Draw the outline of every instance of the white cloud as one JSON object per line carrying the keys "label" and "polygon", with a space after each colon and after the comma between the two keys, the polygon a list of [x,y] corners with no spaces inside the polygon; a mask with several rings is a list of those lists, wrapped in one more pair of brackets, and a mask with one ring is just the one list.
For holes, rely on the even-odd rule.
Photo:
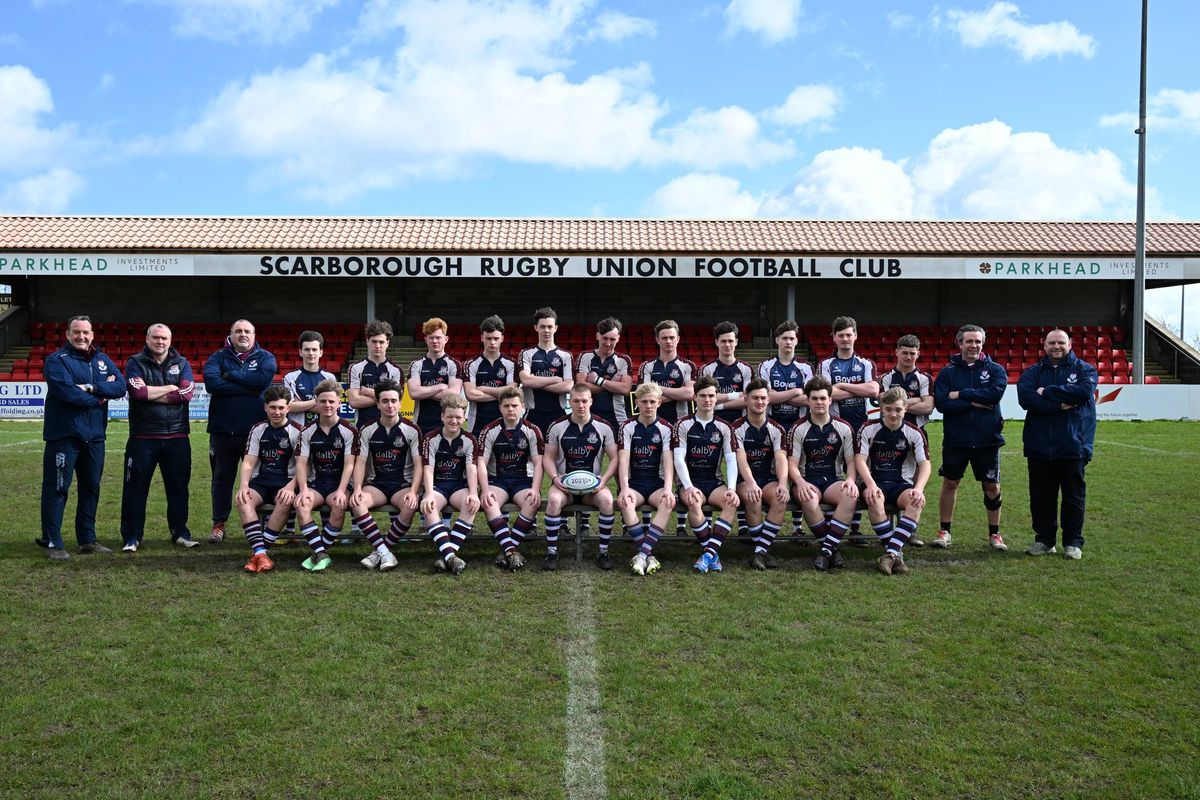
{"label": "white cloud", "polygon": [[918,24],[916,18],[910,15],[895,11],[890,11],[886,16],[888,24],[890,30],[897,31],[905,30],[915,28]]}
{"label": "white cloud", "polygon": [[813,122],[831,119],[836,113],[841,103],[841,95],[836,88],[826,85],[802,85],[796,87],[781,106],[768,110],[764,115],[778,124],[799,128]]}
{"label": "white cloud", "polygon": [[802,0],[731,0],[724,12],[727,22],[727,33],[734,34],[741,30],[760,36],[766,42],[772,44],[791,38],[796,35],[802,10]]}
{"label": "white cloud", "polygon": [[[1108,150],[1078,151],[1061,148],[1044,132],[1013,132],[1008,125],[995,121],[940,132],[921,155],[910,159],[889,159],[880,150],[848,147],[819,152],[786,189],[757,198],[743,191],[736,180],[720,175],[686,176],[662,187],[652,197],[649,206],[684,216],[691,207],[714,216],[741,216],[858,219],[1055,219],[1128,219],[1132,214],[1136,189],[1124,178],[1120,161]],[[729,208],[726,214],[712,209]],[[697,196],[689,201],[688,191]]]}
{"label": "white cloud", "polygon": [[[1148,99],[1147,127],[1148,131],[1167,130],[1177,130],[1193,134],[1200,134],[1200,91],[1191,92],[1175,89],[1163,89]],[[1136,112],[1122,112],[1101,117],[1100,125],[1111,127],[1126,127],[1133,131],[1138,125],[1138,116]]]}
{"label": "white cloud", "polygon": [[1038,24],[1031,24],[1021,20],[1019,6],[1009,2],[996,2],[983,12],[971,12],[954,9],[949,10],[947,15],[950,26],[957,32],[963,45],[972,48],[980,48],[993,45],[1007,46],[1017,52],[1023,60],[1030,61],[1052,56],[1079,55],[1089,59],[1095,54],[1096,44],[1094,39],[1066,21]]}
{"label": "white cloud", "polygon": [[569,79],[562,71],[572,44],[588,26],[586,0],[554,0],[542,6],[523,0],[410,0],[373,0],[360,20],[363,35],[384,36],[403,28],[403,44],[390,59],[347,62],[319,54],[297,69],[279,69],[227,86],[179,139],[188,151],[262,160],[256,183],[298,185],[304,196],[337,203],[364,191],[391,187],[418,175],[455,176],[470,170],[478,159],[493,158],[571,168],[621,169],[636,164],[682,163],[689,166],[756,165],[791,153],[790,145],[764,137],[756,116],[739,107],[694,111],[680,123],[664,125],[667,108],[648,88],[652,76],[646,64]]}
{"label": "white cloud", "polygon": [[180,36],[201,38],[230,42],[253,40],[269,44],[287,41],[309,30],[314,19],[326,8],[336,5],[339,0],[140,0],[144,2],[171,7],[179,15],[174,29]]}
{"label": "white cloud", "polygon": [[84,179],[71,170],[57,166],[43,174],[20,179],[7,185],[0,194],[0,211],[7,213],[46,214],[60,213],[67,210],[72,198],[84,189]]}
{"label": "white cloud", "polygon": [[656,190],[646,203],[646,213],[655,216],[673,218],[714,219],[749,219],[759,215],[762,204],[761,200],[740,189],[739,181],[730,177],[708,173],[692,173],[675,179]]}
{"label": "white cloud", "polygon": [[618,42],[633,36],[643,36],[654,37],[658,31],[655,21],[644,18],[635,17],[612,11],[604,11],[597,18],[594,26],[588,34],[588,38],[593,40],[597,39],[608,42]]}
{"label": "white cloud", "polygon": [[97,84],[96,91],[99,92],[105,92],[111,89],[115,84],[115,77],[110,73],[105,73],[100,78]]}

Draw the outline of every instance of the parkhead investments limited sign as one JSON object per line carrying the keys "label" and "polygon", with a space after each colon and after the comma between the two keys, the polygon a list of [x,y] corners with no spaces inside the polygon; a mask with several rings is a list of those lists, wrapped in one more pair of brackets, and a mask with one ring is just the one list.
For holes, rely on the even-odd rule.
{"label": "parkhead investments limited sign", "polygon": [[[0,253],[0,276],[20,275],[33,277],[106,275],[119,276],[182,276],[304,278],[578,278],[616,280],[667,279],[778,279],[795,280],[846,279],[878,280],[903,279],[1042,280],[1125,280],[1134,278],[1133,260],[1102,257],[985,255],[970,257],[916,257],[885,255],[725,254],[681,255],[611,254],[606,255],[437,253],[426,254],[382,253],[276,253],[258,254]],[[1146,276],[1151,279],[1200,278],[1200,258],[1148,259]]]}

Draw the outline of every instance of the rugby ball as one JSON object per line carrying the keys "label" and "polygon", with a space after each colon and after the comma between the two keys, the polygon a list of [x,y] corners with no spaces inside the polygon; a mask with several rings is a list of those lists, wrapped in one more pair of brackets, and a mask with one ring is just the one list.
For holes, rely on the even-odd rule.
{"label": "rugby ball", "polygon": [[588,494],[593,493],[601,487],[601,481],[599,476],[585,470],[575,470],[560,476],[559,480],[562,485],[573,492],[579,494]]}

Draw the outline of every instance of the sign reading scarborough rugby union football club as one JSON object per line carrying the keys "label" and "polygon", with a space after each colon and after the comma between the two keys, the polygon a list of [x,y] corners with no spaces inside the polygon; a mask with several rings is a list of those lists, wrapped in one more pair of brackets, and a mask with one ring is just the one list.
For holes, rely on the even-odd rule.
{"label": "sign reading scarborough rugby union football club", "polygon": [[[614,280],[663,279],[860,279],[1091,280],[1126,280],[1134,278],[1134,259],[1059,255],[1029,256],[995,254],[970,257],[917,257],[882,255],[811,256],[800,254],[643,255],[467,254],[317,253],[279,253],[257,254],[0,253],[0,276],[20,275],[38,277],[88,275],[137,276],[319,277],[416,278],[599,278]],[[1200,258],[1147,259],[1147,279],[1200,278]]]}

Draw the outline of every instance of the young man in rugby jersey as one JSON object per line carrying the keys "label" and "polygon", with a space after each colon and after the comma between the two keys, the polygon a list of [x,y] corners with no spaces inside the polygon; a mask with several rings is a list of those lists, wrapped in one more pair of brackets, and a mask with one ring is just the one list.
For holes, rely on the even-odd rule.
{"label": "young man in rugby jersey", "polygon": [[460,361],[447,355],[445,351],[448,340],[448,325],[443,319],[435,317],[423,323],[422,330],[427,350],[426,356],[413,361],[409,366],[407,386],[408,392],[414,401],[413,421],[425,435],[441,427],[441,400],[450,395],[461,395],[463,382],[463,366]]}
{"label": "young man in rugby jersey", "polygon": [[[643,363],[638,369],[638,383],[655,383],[663,389],[663,398],[659,410],[659,417],[672,426],[689,413],[694,396],[694,386],[697,375],[694,363],[677,355],[680,341],[680,330],[677,321],[666,319],[656,324],[654,330],[659,352],[657,358]],[[684,530],[686,523],[686,512],[678,512],[675,524],[678,530]]]}
{"label": "young man in rugby jersey", "polygon": [[[799,339],[799,326],[794,320],[786,320],[778,325],[773,332],[777,350],[776,356],[760,363],[757,370],[757,377],[766,382],[769,393],[769,416],[785,428],[789,430],[804,416],[807,403],[803,388],[807,381],[813,377],[813,371],[809,363],[796,360],[796,350]],[[800,512],[792,511],[793,528],[798,531],[802,529],[802,516]]]}
{"label": "young man in rugby jersey", "polygon": [[756,378],[745,386],[746,415],[733,423],[739,479],[737,490],[755,546],[750,562],[752,569],[763,570],[778,566],[768,552],[782,526],[786,509],[790,499],[786,442],[788,433],[778,422],[768,417],[769,391],[765,381]]}
{"label": "young man in rugby jersey", "polygon": [[[693,568],[700,573],[718,572],[723,569],[719,556],[721,546],[731,530],[740,503],[736,489],[737,463],[735,455],[737,442],[729,424],[714,416],[718,383],[711,377],[702,377],[695,382],[696,413],[677,422],[672,433],[672,448],[677,477],[681,486],[680,497],[687,507],[687,521],[704,550]],[[703,509],[705,503],[720,507],[721,511],[715,524],[711,524]],[[718,472],[723,461],[724,467],[723,481]]]}
{"label": "young man in rugby jersey", "polygon": [[[855,453],[855,433],[849,424],[829,414],[833,384],[818,375],[805,383],[804,389],[809,405],[808,416],[789,432],[789,467],[793,488],[793,497],[800,503],[803,514],[815,536],[819,539],[821,548],[813,564],[817,570],[826,571],[832,567],[845,567],[839,547],[850,527],[859,499]],[[821,507],[822,503],[835,506],[833,514],[827,519]]]}
{"label": "young man in rugby jersey", "polygon": [[298,340],[299,353],[302,359],[302,366],[285,374],[282,380],[283,385],[291,391],[291,401],[289,405],[289,417],[292,422],[302,426],[315,421],[318,415],[314,391],[316,386],[323,381],[337,381],[337,376],[321,368],[324,339],[320,332],[308,330],[301,333]]}
{"label": "young man in rugby jersey", "polygon": [[357,426],[360,430],[378,419],[380,412],[377,406],[374,387],[378,381],[386,378],[401,384],[404,379],[400,368],[388,360],[387,353],[393,331],[389,323],[377,320],[366,325],[364,330],[367,348],[367,358],[351,365],[349,372],[348,404],[358,411]]}
{"label": "young man in rugby jersey", "polygon": [[463,380],[464,393],[468,401],[468,430],[477,433],[501,416],[498,399],[501,393],[507,388],[515,384],[517,372],[515,362],[502,354],[501,349],[504,339],[504,322],[499,316],[493,315],[484,319],[480,325],[482,353],[466,365]]}
{"label": "young man in rugby jersey", "polygon": [[713,377],[718,383],[716,415],[732,425],[743,415],[746,407],[746,388],[753,378],[753,371],[749,365],[737,358],[736,352],[738,344],[738,326],[732,322],[726,321],[717,324],[712,330],[717,350],[717,358],[701,367],[699,375]]}
{"label": "young man in rugby jersey", "polygon": [[[839,316],[832,322],[832,336],[835,347],[835,355],[820,361],[817,372],[833,384],[831,414],[847,422],[857,433],[868,420],[868,401],[879,397],[879,386],[873,361],[856,356],[854,349],[858,334],[856,320],[848,316]],[[851,534],[856,535],[859,531],[862,511],[856,511],[851,527]]]}
{"label": "young man in rugby jersey", "polygon": [[[477,453],[475,437],[463,430],[466,418],[467,401],[458,394],[450,394],[441,399],[441,427],[425,435],[422,445],[422,456],[424,463],[424,495],[421,508],[426,528],[439,553],[433,568],[458,576],[466,567],[466,562],[457,554],[472,529],[480,504],[478,489],[478,474],[475,461]],[[451,529],[442,521],[443,508],[458,510],[458,518]]]}
{"label": "young man in rugby jersey", "polygon": [[[423,465],[420,449],[422,437],[418,428],[400,415],[402,389],[399,383],[391,379],[381,379],[374,387],[379,418],[360,429],[358,452],[352,479],[354,491],[349,504],[353,522],[368,539],[374,550],[360,562],[365,568],[386,571],[397,566],[397,559],[390,549],[406,536],[419,505],[420,487],[423,476]],[[400,511],[392,516],[387,536],[381,534],[370,510],[389,504]]]}
{"label": "young man in rugby jersey", "polygon": [[[541,503],[544,444],[541,433],[533,424],[524,419],[525,408],[521,390],[514,385],[501,389],[498,400],[501,416],[476,434],[478,449],[476,458],[481,504],[489,527],[500,546],[500,553],[495,564],[516,572],[527,564],[519,549],[520,545],[533,529]],[[501,508],[510,498],[521,507],[515,523],[511,525]]]}
{"label": "young man in rugby jersey", "polygon": [[563,415],[568,394],[572,386],[572,355],[568,352],[555,346],[555,335],[558,329],[557,314],[551,307],[543,307],[534,312],[535,327],[538,337],[537,346],[523,350],[518,357],[519,380],[523,388],[528,420],[540,429],[545,437],[551,423]]}
{"label": "young man in rugby jersey", "polygon": [[[935,406],[930,376],[918,369],[916,365],[920,354],[920,340],[914,335],[909,334],[899,337],[896,346],[896,363],[892,370],[880,376],[880,392],[883,393],[896,386],[904,387],[908,394],[908,402],[905,419],[923,431]],[[908,546],[923,547],[925,542],[915,535],[908,542]]]}
{"label": "young man in rugby jersey", "polygon": [[[586,384],[575,384],[569,392],[571,413],[559,419],[549,426],[543,460],[544,472],[551,480],[545,515],[545,530],[547,554],[543,569],[554,570],[558,567],[557,544],[562,524],[561,509],[572,501],[596,507],[599,511],[598,520],[599,550],[596,564],[605,571],[613,567],[608,551],[613,524],[614,498],[606,485],[616,472],[618,464],[615,432],[609,423],[591,414],[592,392]],[[559,481],[561,476],[576,470],[591,472],[600,478],[600,488],[588,495],[576,495]],[[601,467],[607,455],[607,466]]]}
{"label": "young man in rugby jersey", "polygon": [[[244,568],[246,572],[256,573],[271,571],[274,566],[267,552],[268,548],[278,537],[296,499],[295,459],[301,428],[288,420],[288,405],[291,395],[289,390],[280,385],[273,385],[266,390],[263,397],[267,421],[257,423],[250,429],[240,471],[240,485],[235,500],[245,534],[253,552]],[[264,529],[259,520],[258,508],[265,503],[274,503],[274,508]]]}
{"label": "young man in rugby jersey", "polygon": [[[327,550],[341,530],[349,502],[350,484],[357,453],[357,431],[348,423],[340,419],[340,387],[336,381],[330,380],[318,384],[313,390],[318,417],[302,429],[296,461],[296,479],[298,490],[295,506],[301,534],[314,552],[301,566],[310,571],[322,571],[330,566],[331,560]],[[326,504],[330,507],[329,520],[323,523],[324,531],[313,519],[313,509]]]}
{"label": "young man in rugby jersey", "polygon": [[[893,387],[880,398],[880,419],[868,423],[860,430],[858,451],[855,458],[859,477],[863,484],[862,494],[872,526],[887,551],[878,559],[878,569],[885,575],[906,574],[909,570],[903,559],[903,548],[915,532],[925,503],[924,490],[931,472],[926,435],[914,425],[904,422],[908,392],[902,387]],[[900,512],[894,528],[886,509],[888,505],[894,505]]]}
{"label": "young man in rugby jersey", "polygon": [[623,327],[619,320],[609,317],[597,323],[597,349],[580,356],[574,377],[575,383],[586,385],[594,393],[591,413],[605,420],[617,430],[629,416],[627,408],[628,397],[632,389],[632,364],[628,356],[616,351]]}
{"label": "young man in rugby jersey", "polygon": [[[671,428],[657,416],[662,394],[661,387],[652,383],[644,383],[633,394],[638,413],[622,425],[618,438],[618,505],[626,527],[639,549],[631,561],[632,572],[638,576],[656,573],[661,565],[652,552],[664,532],[665,526],[676,503],[674,491],[674,465],[670,446]],[[637,507],[647,502],[656,508],[649,524],[638,521]]]}

